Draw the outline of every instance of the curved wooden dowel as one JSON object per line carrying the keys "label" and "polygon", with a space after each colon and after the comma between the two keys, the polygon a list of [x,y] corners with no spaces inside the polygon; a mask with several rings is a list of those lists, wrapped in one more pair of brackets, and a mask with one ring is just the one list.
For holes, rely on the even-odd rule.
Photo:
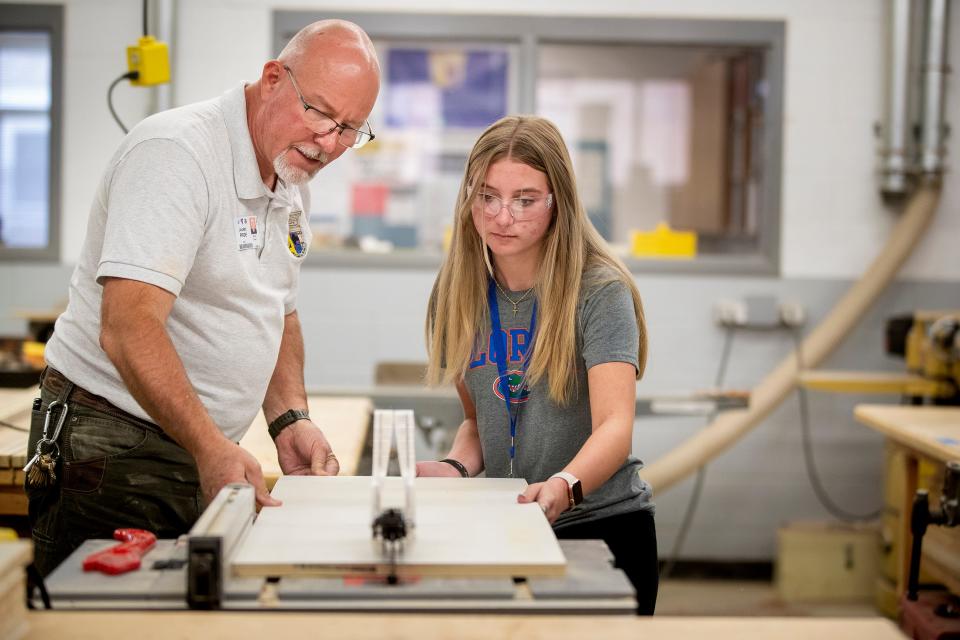
{"label": "curved wooden dowel", "polygon": [[[892,230],[886,245],[864,274],[839,301],[826,317],[804,340],[801,347],[801,357],[805,368],[816,367],[844,339],[871,305],[892,280],[923,234],[937,206],[940,190],[935,186],[926,186],[919,189],[911,199],[900,219]],[[757,425],[779,405],[795,386],[797,374],[796,354],[791,353],[752,390],[749,409],[721,413],[715,420],[642,471],[641,476],[650,483],[657,492],[665,491],[723,452]]]}

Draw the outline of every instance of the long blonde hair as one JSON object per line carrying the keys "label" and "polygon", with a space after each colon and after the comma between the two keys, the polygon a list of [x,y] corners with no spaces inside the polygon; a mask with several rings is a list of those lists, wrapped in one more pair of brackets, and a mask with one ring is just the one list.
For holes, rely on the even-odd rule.
{"label": "long blonde hair", "polygon": [[451,246],[435,282],[428,305],[426,339],[429,359],[426,378],[429,384],[458,382],[466,373],[474,347],[489,325],[487,294],[488,278],[494,277],[487,246],[473,224],[472,206],[478,186],[483,182],[490,164],[507,157],[544,173],[554,200],[551,223],[543,239],[542,254],[535,285],[538,307],[537,329],[527,375],[531,386],[547,374],[550,399],[564,406],[576,392],[576,313],[582,286],[594,287],[613,280],[622,281],[631,290],[639,333],[637,378],[642,377],[646,365],[647,337],[641,298],[630,273],[610,249],[589,220],[578,195],[571,159],[558,128],[549,120],[536,116],[508,116],[494,123],[479,137],[470,154],[457,198]]}

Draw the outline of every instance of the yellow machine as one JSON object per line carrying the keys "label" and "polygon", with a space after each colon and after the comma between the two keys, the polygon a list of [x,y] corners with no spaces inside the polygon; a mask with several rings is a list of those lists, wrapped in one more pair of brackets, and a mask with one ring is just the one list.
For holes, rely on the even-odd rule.
{"label": "yellow machine", "polygon": [[917,311],[911,315],[892,318],[887,322],[886,339],[886,353],[902,356],[905,360],[907,372],[902,374],[832,371],[809,371],[800,374],[800,383],[806,388],[830,392],[892,394],[904,396],[917,404],[925,403],[953,405],[960,404],[960,311]]}
{"label": "yellow machine", "polygon": [[[911,328],[907,333],[903,354],[906,360],[908,371],[921,376],[929,382],[930,386],[927,396],[934,399],[951,400],[950,404],[960,404],[960,333],[960,310],[951,312],[918,312],[914,314]],[[890,333],[888,329],[888,342]]]}

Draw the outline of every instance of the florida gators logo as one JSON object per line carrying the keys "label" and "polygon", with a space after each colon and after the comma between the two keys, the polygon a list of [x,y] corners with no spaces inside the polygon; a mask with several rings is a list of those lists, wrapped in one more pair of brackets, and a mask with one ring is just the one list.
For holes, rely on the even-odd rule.
{"label": "florida gators logo", "polygon": [[529,399],[529,390],[524,383],[524,376],[522,371],[512,370],[501,376],[497,377],[494,381],[493,386],[493,390],[495,394],[500,400],[504,400],[503,384],[500,380],[506,379],[506,384],[509,388],[510,398],[510,403],[517,404],[525,402]]}

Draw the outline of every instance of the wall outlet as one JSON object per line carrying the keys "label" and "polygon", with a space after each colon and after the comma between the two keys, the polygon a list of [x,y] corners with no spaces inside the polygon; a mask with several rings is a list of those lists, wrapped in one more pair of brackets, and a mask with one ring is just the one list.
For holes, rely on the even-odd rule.
{"label": "wall outlet", "polygon": [[782,302],[779,306],[779,313],[781,322],[785,327],[796,328],[803,326],[806,320],[806,314],[805,310],[801,304],[797,302]]}
{"label": "wall outlet", "polygon": [[779,302],[775,297],[767,295],[748,296],[741,300],[721,300],[714,305],[714,320],[718,325],[726,327],[736,327],[762,330],[802,326],[806,320],[805,311],[800,303],[792,302]]}
{"label": "wall outlet", "polygon": [[746,323],[747,315],[746,307],[741,301],[731,300],[721,300],[714,305],[714,318],[716,323],[721,326],[728,327],[737,327],[742,326]]}

